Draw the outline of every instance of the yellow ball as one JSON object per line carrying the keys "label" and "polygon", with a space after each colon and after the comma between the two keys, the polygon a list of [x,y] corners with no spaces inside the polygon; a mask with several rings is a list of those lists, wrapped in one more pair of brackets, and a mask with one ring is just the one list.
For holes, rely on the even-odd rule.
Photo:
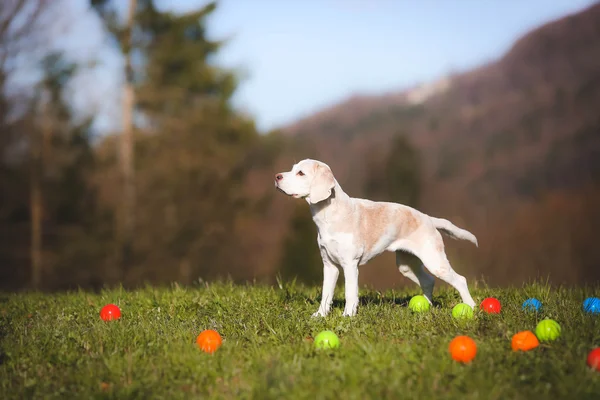
{"label": "yellow ball", "polygon": [[412,297],[410,301],[408,306],[410,310],[417,313],[430,311],[429,310],[430,308],[430,304],[428,300],[422,295],[419,295]]}

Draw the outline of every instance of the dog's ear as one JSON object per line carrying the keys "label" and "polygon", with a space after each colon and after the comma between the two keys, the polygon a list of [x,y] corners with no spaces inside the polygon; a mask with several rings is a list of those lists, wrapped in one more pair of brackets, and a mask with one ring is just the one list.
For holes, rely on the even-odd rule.
{"label": "dog's ear", "polygon": [[327,165],[317,164],[314,178],[313,178],[310,189],[309,198],[310,203],[315,204],[324,200],[330,197],[335,184],[334,176],[331,170]]}

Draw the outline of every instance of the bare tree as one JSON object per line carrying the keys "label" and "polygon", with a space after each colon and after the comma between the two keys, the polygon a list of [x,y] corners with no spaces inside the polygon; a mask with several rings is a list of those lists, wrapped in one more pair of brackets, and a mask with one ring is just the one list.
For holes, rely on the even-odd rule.
{"label": "bare tree", "polygon": [[[58,1],[42,0],[5,0],[0,3],[0,73],[3,78],[0,85],[0,91],[3,97],[10,91],[16,88],[10,88],[10,78],[25,65],[34,66],[48,44],[48,31],[53,23],[53,13],[56,9]],[[29,185],[30,243],[31,285],[35,288],[39,288],[42,280],[43,273],[42,242],[43,196],[41,175],[43,166],[43,143],[48,143],[49,126],[43,126],[41,135],[36,128],[28,129]],[[15,134],[10,132],[10,127],[15,125],[20,113],[25,112],[26,106],[20,110],[13,106],[2,113],[4,128],[0,134],[4,135]],[[21,141],[25,140],[24,136]]]}
{"label": "bare tree", "polygon": [[61,1],[43,0],[2,0],[0,4],[0,69],[7,75],[14,71],[21,65],[18,61],[30,62],[37,51],[48,45],[48,30],[50,26],[56,23],[54,11],[60,8]]}

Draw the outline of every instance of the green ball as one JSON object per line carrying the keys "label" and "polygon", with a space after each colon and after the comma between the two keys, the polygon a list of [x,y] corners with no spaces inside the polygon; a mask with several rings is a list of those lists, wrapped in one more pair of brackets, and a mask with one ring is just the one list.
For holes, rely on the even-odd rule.
{"label": "green ball", "polygon": [[460,304],[455,305],[452,310],[452,316],[456,319],[472,319],[474,314],[472,307],[471,308],[468,304],[462,303],[458,303]]}
{"label": "green ball", "polygon": [[546,342],[556,340],[560,336],[561,332],[561,328],[559,324],[555,321],[550,319],[545,319],[540,321],[536,327],[535,331],[537,338],[541,341]]}
{"label": "green ball", "polygon": [[430,304],[428,300],[422,295],[418,295],[413,297],[412,297],[410,301],[408,306],[410,310],[417,313],[429,311],[430,307]]}
{"label": "green ball", "polygon": [[333,332],[328,330],[321,332],[315,337],[314,342],[315,347],[319,349],[334,349],[340,347],[340,342],[338,336]]}

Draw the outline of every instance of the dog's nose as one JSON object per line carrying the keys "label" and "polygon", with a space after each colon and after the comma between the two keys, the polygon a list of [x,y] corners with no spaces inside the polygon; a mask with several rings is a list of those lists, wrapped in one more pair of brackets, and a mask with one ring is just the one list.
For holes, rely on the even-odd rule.
{"label": "dog's nose", "polygon": [[277,181],[279,181],[283,179],[283,175],[280,173],[278,174],[276,174],[275,179]]}

